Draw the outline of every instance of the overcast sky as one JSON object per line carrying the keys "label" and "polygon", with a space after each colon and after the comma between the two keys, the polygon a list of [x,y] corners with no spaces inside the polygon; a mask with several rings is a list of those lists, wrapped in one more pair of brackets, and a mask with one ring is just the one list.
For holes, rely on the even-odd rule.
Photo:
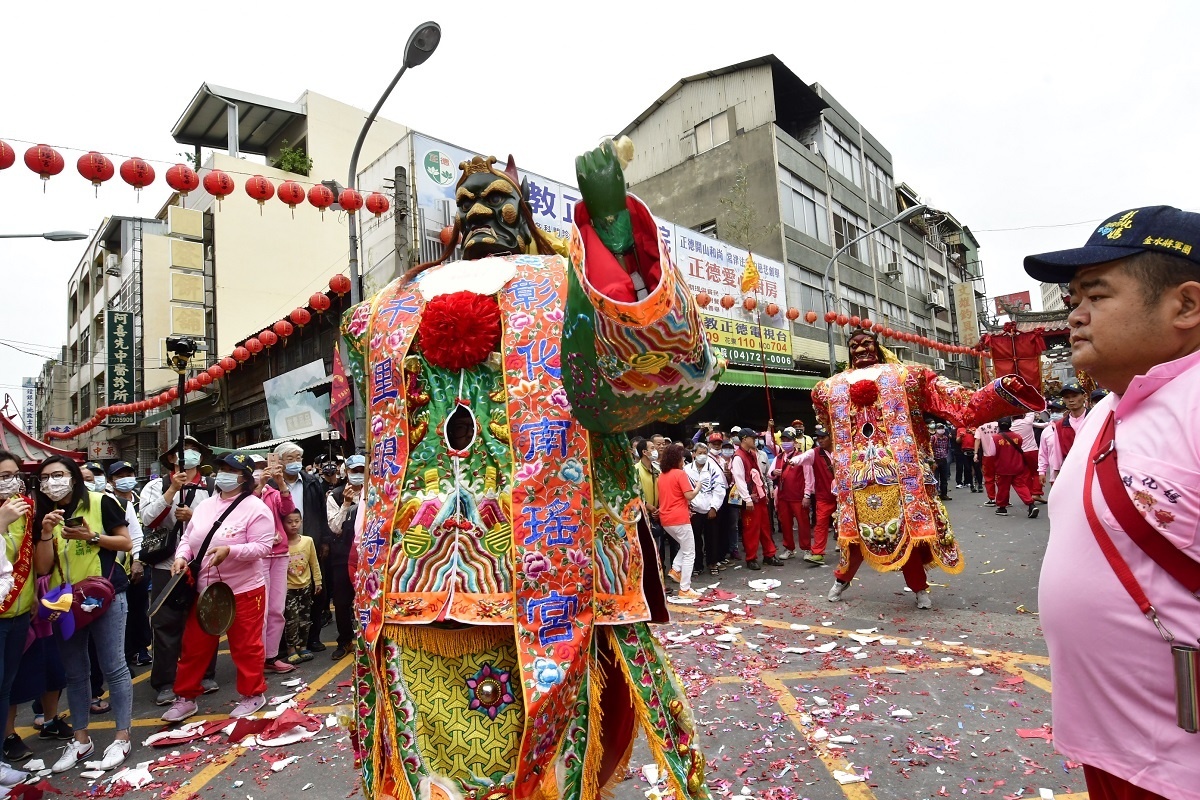
{"label": "overcast sky", "polygon": [[[67,229],[93,231],[108,214],[153,215],[167,197],[162,164],[154,163],[160,179],[138,202],[118,177],[101,189],[99,200],[74,168],[85,150],[173,162],[181,150],[168,133],[203,81],[292,102],[307,88],[369,110],[395,72],[409,31],[433,13],[444,30],[441,46],[428,63],[404,76],[381,115],[462,146],[517,159],[520,166],[564,182],[573,182],[573,156],[626,125],[680,78],[773,52],[806,82],[820,82],[892,152],[896,177],[970,227],[980,240],[989,296],[1037,288],[1019,266],[1025,254],[1082,244],[1093,224],[1117,210],[1160,202],[1196,211],[1198,87],[1192,34],[1200,25],[1200,4],[1185,2],[805,2],[646,2],[280,3],[210,2],[188,5],[115,1],[105,4],[70,2],[6,6],[0,136],[17,150],[17,164],[0,173],[0,234]],[[43,359],[15,351],[10,344],[46,356],[66,340],[66,280],[82,253],[82,244],[0,239],[0,273],[7,284],[0,316],[0,392],[14,393],[22,376],[36,375]],[[46,188],[21,162],[28,141],[58,145],[68,165]],[[271,320],[246,320],[247,329]]]}

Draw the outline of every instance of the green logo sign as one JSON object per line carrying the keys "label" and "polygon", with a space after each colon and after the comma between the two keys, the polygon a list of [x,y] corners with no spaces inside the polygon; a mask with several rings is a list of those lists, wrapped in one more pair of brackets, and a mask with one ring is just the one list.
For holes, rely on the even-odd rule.
{"label": "green logo sign", "polygon": [[455,173],[450,156],[438,150],[431,150],[424,156],[424,168],[430,179],[440,186],[450,185],[454,180]]}

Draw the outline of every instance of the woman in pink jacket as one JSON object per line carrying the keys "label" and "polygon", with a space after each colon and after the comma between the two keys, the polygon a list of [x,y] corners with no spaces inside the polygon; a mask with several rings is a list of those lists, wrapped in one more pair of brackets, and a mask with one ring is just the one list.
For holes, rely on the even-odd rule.
{"label": "woman in pink jacket", "polygon": [[[234,621],[226,634],[235,668],[237,688],[242,697],[229,716],[246,717],[265,706],[265,690],[263,629],[266,604],[266,592],[262,560],[271,553],[276,529],[271,511],[254,493],[256,486],[251,457],[234,451],[222,457],[214,484],[219,493],[198,505],[177,548],[171,573],[185,572],[210,533],[220,521],[202,561],[197,588],[200,592],[216,580],[228,583],[235,597]],[[219,638],[203,632],[193,607],[186,624],[174,688],[177,699],[161,719],[168,722],[179,722],[197,713],[196,698],[203,693],[201,679],[218,646]]]}
{"label": "woman in pink jacket", "polygon": [[287,593],[288,537],[282,520],[296,509],[290,492],[281,492],[269,483],[268,479],[274,478],[276,485],[284,485],[284,471],[281,463],[269,468],[267,459],[259,455],[251,455],[256,483],[255,493],[271,511],[275,527],[272,551],[262,562],[267,600],[264,628],[264,645],[266,654],[265,671],[282,674],[294,671],[295,667],[283,659],[280,650],[281,641],[284,630],[284,609]]}

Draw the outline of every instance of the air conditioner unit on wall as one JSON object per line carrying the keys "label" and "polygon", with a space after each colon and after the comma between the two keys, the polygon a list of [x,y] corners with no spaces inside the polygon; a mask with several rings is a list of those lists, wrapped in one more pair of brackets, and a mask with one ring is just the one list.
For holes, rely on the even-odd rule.
{"label": "air conditioner unit on wall", "polygon": [[112,276],[120,276],[121,272],[121,262],[119,256],[112,254],[107,254],[105,257],[105,273]]}
{"label": "air conditioner unit on wall", "polygon": [[940,371],[944,371],[947,366],[945,359],[939,357],[935,359],[935,368]]}
{"label": "air conditioner unit on wall", "polygon": [[932,307],[939,309],[947,309],[945,291],[940,289],[936,290],[932,290],[929,294],[928,304]]}
{"label": "air conditioner unit on wall", "polygon": [[899,262],[891,262],[887,264],[883,274],[888,278],[892,278],[899,277],[902,273],[902,268]]}

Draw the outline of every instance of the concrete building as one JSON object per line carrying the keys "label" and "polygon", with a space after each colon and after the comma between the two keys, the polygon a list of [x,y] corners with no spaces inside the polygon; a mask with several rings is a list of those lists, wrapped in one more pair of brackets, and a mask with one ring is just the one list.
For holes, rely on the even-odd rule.
{"label": "concrete building", "polygon": [[[626,172],[632,190],[659,215],[724,240],[738,232],[738,244],[787,264],[787,303],[793,307],[825,313],[821,279],[830,258],[842,245],[921,201],[915,190],[895,180],[891,153],[820,84],[806,84],[776,57],[770,55],[679,80],[622,131],[634,141],[636,157]],[[892,225],[857,244],[837,262],[832,273],[838,311],[946,342],[973,344],[980,338],[977,318],[961,326],[954,300],[955,284],[972,285],[965,309],[980,314],[985,293],[978,242],[967,227],[947,214],[929,223],[918,215],[910,222]],[[829,369],[824,319],[812,325],[801,318],[793,323],[793,354],[797,370],[820,374]],[[959,380],[973,381],[976,365],[939,357],[935,351],[899,346],[902,357],[934,367]],[[740,198],[729,191],[740,177],[746,185]],[[837,359],[847,358],[841,333],[837,334]]]}
{"label": "concrete building", "polygon": [[1040,287],[1042,302],[1042,310],[1047,312],[1054,311],[1061,311],[1066,309],[1065,297],[1067,296],[1067,291],[1063,285],[1043,282]]}

